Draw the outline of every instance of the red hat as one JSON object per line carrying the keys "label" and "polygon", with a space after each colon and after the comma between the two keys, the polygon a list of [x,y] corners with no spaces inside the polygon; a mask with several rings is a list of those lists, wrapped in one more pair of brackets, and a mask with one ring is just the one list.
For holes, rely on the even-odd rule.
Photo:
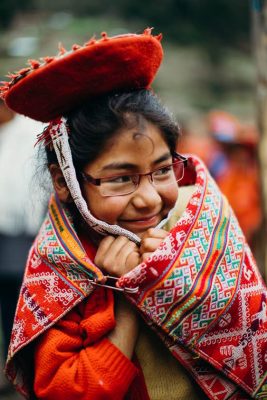
{"label": "red hat", "polygon": [[228,112],[221,110],[214,110],[209,112],[207,116],[208,128],[209,132],[214,136],[214,138],[220,142],[227,143],[232,143],[236,141],[239,134],[241,128],[241,124],[237,117],[233,115]]}
{"label": "red hat", "polygon": [[237,117],[233,115],[228,112],[220,110],[213,110],[207,115],[208,129],[215,139],[219,142],[230,145],[237,145],[251,147],[255,147],[258,143],[259,138],[259,134],[256,126],[248,124],[242,124]]}
{"label": "red hat", "polygon": [[163,52],[160,41],[161,35],[153,36],[150,29],[146,29],[143,34],[131,34],[116,36],[109,38],[104,32],[100,40],[92,39],[82,47],[74,45],[71,52],[67,52],[63,49],[57,57],[44,57],[41,62],[30,60],[30,67],[26,68],[11,76],[11,82],[3,82],[0,88],[0,94],[10,108],[16,112],[43,122],[48,122],[67,113],[78,106],[84,101],[99,95],[110,92],[149,88],[161,63]]}

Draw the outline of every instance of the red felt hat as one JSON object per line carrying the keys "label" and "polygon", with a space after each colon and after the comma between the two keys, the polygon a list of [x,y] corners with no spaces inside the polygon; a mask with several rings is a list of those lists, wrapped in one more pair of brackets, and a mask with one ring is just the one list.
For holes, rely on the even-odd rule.
{"label": "red felt hat", "polygon": [[70,52],[61,51],[58,56],[42,58],[42,62],[31,60],[30,67],[26,68],[11,76],[11,82],[4,82],[0,88],[1,96],[9,107],[16,112],[43,122],[48,122],[67,113],[89,99],[102,94],[114,91],[132,90],[144,88],[149,88],[160,65],[163,55],[161,43],[161,35],[153,36],[150,29],[146,29],[143,34],[131,34],[109,37],[104,32],[100,40],[92,39],[82,47],[75,45]]}

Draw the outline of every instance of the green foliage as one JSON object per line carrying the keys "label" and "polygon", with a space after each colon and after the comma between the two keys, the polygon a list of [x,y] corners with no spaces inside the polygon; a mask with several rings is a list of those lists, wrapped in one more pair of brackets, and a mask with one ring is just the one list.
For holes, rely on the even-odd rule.
{"label": "green foliage", "polygon": [[[123,15],[129,18],[134,16],[146,21],[150,25],[155,26],[158,30],[162,31],[175,41],[181,43],[188,44],[192,43],[207,46],[222,45],[233,46],[242,44],[245,47],[249,40],[249,26],[250,22],[249,11],[249,2],[242,0],[236,0],[232,2],[228,0],[157,0],[136,0],[132,1],[126,0],[117,0],[116,9]],[[114,1],[110,7],[115,11]]]}
{"label": "green foliage", "polygon": [[36,10],[45,11],[69,11],[74,15],[79,17],[104,15],[125,19],[129,22],[133,20],[142,22],[143,27],[149,26],[154,27],[156,32],[162,32],[171,40],[181,44],[191,44],[200,45],[211,49],[220,46],[249,48],[249,27],[250,23],[249,8],[249,1],[239,0],[232,1],[226,0],[125,0],[77,0],[22,0],[1,0],[0,7],[0,23],[2,27],[7,25],[16,11],[32,7]]}
{"label": "green foliage", "polygon": [[1,0],[0,3],[0,29],[4,29],[8,27],[13,17],[16,13],[16,12],[30,9],[34,0]]}

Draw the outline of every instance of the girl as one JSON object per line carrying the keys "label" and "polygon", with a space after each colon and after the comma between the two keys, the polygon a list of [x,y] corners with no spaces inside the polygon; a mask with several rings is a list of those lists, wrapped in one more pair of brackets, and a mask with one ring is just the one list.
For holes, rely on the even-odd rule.
{"label": "girl", "polygon": [[[176,152],[179,131],[177,125],[149,88],[162,59],[161,37],[152,37],[149,29],[141,35],[128,35],[91,41],[83,48],[74,47],[72,52],[47,60],[41,65],[32,60],[31,68],[24,70],[2,89],[7,104],[16,111],[43,121],[52,121],[38,140],[44,142],[48,164],[55,191],[49,203],[49,212],[30,252],[15,319],[6,371],[20,392],[29,398],[46,399],[171,399],[200,398],[223,399],[244,399],[264,391],[264,373],[258,373],[255,380],[255,368],[261,371],[265,368],[263,360],[255,361],[254,352],[264,354],[265,289],[234,216],[201,162],[191,156],[189,160]],[[246,290],[245,279],[249,275],[251,300],[244,311],[244,300],[236,295]],[[241,308],[246,315],[246,322],[238,326],[232,317]],[[199,383],[200,390],[191,381],[191,375]],[[214,346],[214,340],[220,343],[223,336],[223,345]],[[137,310],[141,311],[144,321],[139,318]],[[162,343],[147,326],[160,336]],[[257,339],[257,345],[252,345],[252,337]],[[251,374],[251,361],[256,365]],[[181,364],[189,371],[190,375],[185,372]]]}
{"label": "girl", "polygon": [[[149,90],[138,90],[130,93],[103,96],[85,105],[67,117],[67,124],[70,130],[70,144],[75,168],[85,200],[92,214],[98,219],[131,231],[142,239],[139,246],[124,236],[116,236],[108,235],[104,238],[85,224],[71,203],[76,231],[88,254],[93,253],[92,258],[97,266],[109,276],[120,277],[149,257],[167,235],[163,229],[154,229],[168,214],[175,204],[178,196],[178,180],[182,179],[186,160],[175,152],[179,131],[169,114],[160,104],[157,98]],[[139,330],[139,324],[137,314],[121,296],[115,296],[115,322],[112,310],[106,308],[113,306],[112,290],[97,288],[88,302],[84,302],[78,306],[38,341],[35,351],[35,374],[34,389],[38,398],[51,398],[71,393],[71,398],[124,398],[132,381],[137,374],[137,369],[131,362]],[[72,201],[60,168],[57,163],[54,151],[47,148],[48,162],[58,199],[65,204]],[[134,382],[134,394],[130,392],[133,398],[147,398],[144,383]],[[165,379],[159,386],[154,384],[151,390],[164,391],[171,399],[172,395],[167,389],[169,381]],[[68,342],[75,334],[77,342],[72,344],[62,353],[60,349],[64,341]],[[172,398],[177,398],[179,392],[187,394],[189,383],[181,390],[178,384]],[[70,334],[66,334],[66,326],[71,323],[76,327]],[[102,319],[97,330],[92,322],[92,318]],[[77,368],[69,368],[70,359],[77,364]],[[81,333],[76,332],[85,324],[89,326]],[[88,343],[85,352],[82,343],[85,339],[84,334]],[[55,348],[61,353],[56,363]],[[65,382],[63,391],[59,382]],[[81,382],[77,381],[77,374],[81,376]],[[93,330],[94,340],[89,337]],[[193,386],[190,394],[194,396]]]}

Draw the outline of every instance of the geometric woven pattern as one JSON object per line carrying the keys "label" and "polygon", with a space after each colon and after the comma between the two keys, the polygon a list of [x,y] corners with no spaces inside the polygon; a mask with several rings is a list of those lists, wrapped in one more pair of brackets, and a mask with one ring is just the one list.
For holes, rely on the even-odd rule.
{"label": "geometric woven pattern", "polygon": [[[194,159],[197,176],[196,189],[184,213],[156,252],[144,263],[120,279],[120,286],[139,287],[139,293],[128,295],[131,300],[141,311],[146,321],[154,328],[167,344],[166,337],[168,337],[170,350],[191,372],[210,398],[223,400],[237,392],[236,384],[251,396],[267,399],[266,387],[267,381],[267,291],[242,232],[230,206],[200,161]],[[197,365],[205,370],[205,374],[199,375],[195,366],[194,358],[198,359]],[[250,398],[239,390],[239,398]],[[208,381],[202,378],[209,376]]]}
{"label": "geometric woven pattern", "polygon": [[[150,258],[122,277],[118,283],[121,287],[138,288],[138,292],[126,295],[140,311],[148,325],[157,332],[174,356],[184,365],[211,400],[243,400],[251,398],[267,399],[267,291],[243,234],[229,205],[202,163],[194,156],[189,161],[194,164],[196,172],[195,190],[182,216],[175,222],[168,235]],[[93,287],[89,280],[102,281],[103,275],[86,254],[73,226],[69,215],[53,195],[49,205],[49,211],[29,255],[16,313],[6,369],[7,377],[17,385],[17,389],[27,397],[29,390],[27,370],[20,368],[19,358],[21,350],[41,334],[92,292]]]}
{"label": "geometric woven pattern", "polygon": [[8,377],[23,395],[28,396],[27,378],[23,376],[24,371],[20,370],[16,362],[16,358],[20,350],[27,345],[92,292],[93,286],[88,280],[88,276],[96,280],[101,280],[103,275],[88,257],[70,223],[70,218],[62,208],[53,195],[49,205],[49,212],[31,249],[29,256],[15,316],[6,368],[6,372]]}

